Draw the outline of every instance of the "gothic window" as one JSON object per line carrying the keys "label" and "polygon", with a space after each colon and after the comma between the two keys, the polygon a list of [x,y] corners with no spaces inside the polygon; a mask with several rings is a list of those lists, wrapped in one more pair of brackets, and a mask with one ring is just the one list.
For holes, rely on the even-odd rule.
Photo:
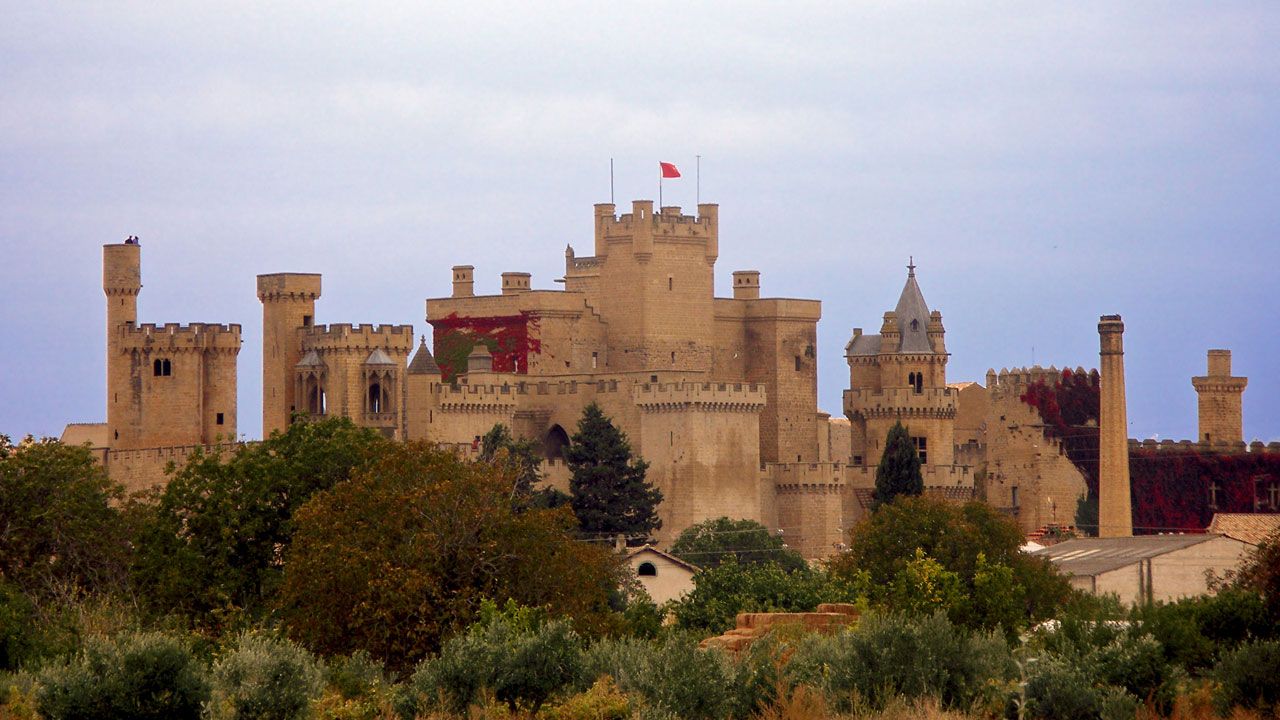
{"label": "gothic window", "polygon": [[382,390],[379,384],[375,382],[370,385],[369,390],[368,407],[370,413],[379,413],[383,412],[383,397]]}
{"label": "gothic window", "polygon": [[919,327],[919,323],[917,319],[912,319],[910,326],[911,331],[918,331]]}
{"label": "gothic window", "polygon": [[171,361],[167,359],[156,359],[153,363],[153,376],[170,376],[172,371]]}
{"label": "gothic window", "polygon": [[168,359],[164,359],[162,362],[162,374],[165,376],[171,376],[171,361]]}
{"label": "gothic window", "polygon": [[638,567],[637,572],[640,577],[656,577],[657,573],[656,566],[650,562],[643,562]]}
{"label": "gothic window", "polygon": [[319,379],[312,375],[305,380],[305,395],[307,402],[307,410],[312,415],[324,415],[326,412],[326,405],[325,392],[322,384]]}
{"label": "gothic window", "polygon": [[570,442],[566,431],[558,424],[551,427],[544,438],[543,443],[543,450],[544,456],[548,461],[564,460],[564,448],[568,446]]}
{"label": "gothic window", "polygon": [[160,359],[156,359],[153,363],[153,376],[161,376],[162,372],[162,363]]}
{"label": "gothic window", "polygon": [[913,436],[911,439],[914,447],[920,459],[922,465],[926,464],[927,452],[927,438],[920,436]]}

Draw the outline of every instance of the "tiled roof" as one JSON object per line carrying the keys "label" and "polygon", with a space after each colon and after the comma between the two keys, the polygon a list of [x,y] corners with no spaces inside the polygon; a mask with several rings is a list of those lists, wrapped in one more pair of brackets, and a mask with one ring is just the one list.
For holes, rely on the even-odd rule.
{"label": "tiled roof", "polygon": [[441,374],[441,370],[426,345],[424,336],[419,347],[408,367],[407,373],[411,374]]}
{"label": "tiled roof", "polygon": [[1263,540],[1280,532],[1280,514],[1252,513],[1215,513],[1207,532],[1220,534],[1258,546]]}
{"label": "tiled roof", "polygon": [[899,353],[931,353],[932,349],[927,336],[927,330],[930,318],[930,313],[913,272],[909,275],[895,310],[901,339]]}

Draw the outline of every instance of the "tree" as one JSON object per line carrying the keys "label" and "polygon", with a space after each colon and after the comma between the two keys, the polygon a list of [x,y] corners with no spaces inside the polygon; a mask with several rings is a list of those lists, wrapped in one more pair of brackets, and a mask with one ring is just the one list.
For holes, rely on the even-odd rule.
{"label": "tree", "polygon": [[14,447],[5,437],[0,442],[0,582],[12,584],[35,598],[62,590],[91,590],[122,585],[126,581],[129,551],[127,526],[117,504],[123,497],[123,489],[111,481],[86,447],[67,446],[53,439],[34,440],[30,436]]}
{"label": "tree", "polygon": [[553,487],[536,487],[544,480],[540,468],[542,459],[540,450],[536,442],[530,439],[515,439],[504,424],[498,423],[482,437],[479,460],[494,464],[513,478],[513,502],[520,507],[529,506],[545,508],[559,507],[569,503],[569,496]]}
{"label": "tree", "polygon": [[899,495],[921,495],[923,491],[923,481],[920,458],[905,427],[899,422],[895,422],[887,436],[884,453],[876,470],[875,489],[873,497],[873,506],[877,507],[890,502]]}
{"label": "tree", "polygon": [[572,618],[578,630],[590,631],[610,621],[608,594],[621,578],[621,563],[609,548],[575,539],[576,522],[568,508],[516,510],[510,502],[513,480],[489,464],[470,462],[421,442],[389,446],[372,465],[357,471],[351,479],[315,496],[296,513],[297,529],[287,556],[279,605],[289,634],[317,653],[348,654],[361,648],[400,672],[440,648],[442,641],[475,620],[484,599],[546,609],[552,616]]}
{"label": "tree", "polygon": [[[920,573],[922,556],[936,562],[942,569],[959,577],[962,587],[958,602],[946,609],[952,621],[972,627],[1001,627],[1010,633],[1032,621],[1047,618],[1071,596],[1070,587],[1047,560],[1019,552],[1024,538],[1014,522],[983,503],[971,502],[961,505],[925,496],[901,497],[866,518],[851,530],[848,550],[829,561],[831,573],[850,578],[864,572],[873,580],[872,601],[892,606],[893,580]],[[1009,608],[1009,599],[1018,603],[1016,612]]]}
{"label": "tree", "polygon": [[1272,622],[1280,626],[1280,531],[1264,539],[1256,548],[1234,574],[1234,585],[1239,588],[1253,591],[1261,595]]}
{"label": "tree", "polygon": [[242,447],[230,455],[196,453],[176,472],[151,509],[140,535],[135,575],[148,602],[159,612],[176,611],[216,622],[213,611],[263,609],[277,589],[283,558],[294,533],[293,513],[311,496],[348,478],[354,470],[375,459],[388,443],[372,430],[357,427],[347,418],[332,418],[317,422],[296,422],[259,444]]}
{"label": "tree", "polygon": [[808,567],[789,572],[773,562],[740,565],[730,556],[718,566],[701,571],[693,576],[694,589],[673,604],[673,609],[678,625],[683,628],[719,633],[733,627],[736,614],[740,612],[811,612],[822,602],[855,602],[866,594],[866,576],[855,574],[837,576]]}
{"label": "tree", "polygon": [[781,538],[773,535],[761,523],[746,519],[738,520],[722,517],[695,524],[682,531],[669,552],[686,561],[704,568],[716,567],[731,557],[742,565],[775,562],[788,572],[804,567],[806,563],[800,554],[786,547]]}
{"label": "tree", "polygon": [[585,408],[576,433],[565,451],[566,460],[572,474],[570,484],[572,508],[584,534],[624,534],[631,538],[648,536],[651,531],[662,527],[655,508],[663,500],[661,492],[645,480],[648,464],[640,458],[633,458],[631,448],[625,434],[616,428],[594,401]]}

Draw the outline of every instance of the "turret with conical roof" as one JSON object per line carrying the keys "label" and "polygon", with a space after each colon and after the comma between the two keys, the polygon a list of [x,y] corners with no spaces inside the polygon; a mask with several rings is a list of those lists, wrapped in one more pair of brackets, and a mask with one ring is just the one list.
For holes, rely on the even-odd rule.
{"label": "turret with conical roof", "polygon": [[926,466],[951,466],[954,458],[954,420],[956,412],[956,397],[946,383],[946,354],[941,312],[930,310],[917,280],[914,260],[908,263],[907,278],[894,310],[885,313],[880,335],[866,335],[857,327],[846,347],[846,359],[850,369],[850,388],[845,394],[845,411],[852,424],[852,456],[855,461],[871,466],[878,462],[889,429],[897,421],[906,425]]}

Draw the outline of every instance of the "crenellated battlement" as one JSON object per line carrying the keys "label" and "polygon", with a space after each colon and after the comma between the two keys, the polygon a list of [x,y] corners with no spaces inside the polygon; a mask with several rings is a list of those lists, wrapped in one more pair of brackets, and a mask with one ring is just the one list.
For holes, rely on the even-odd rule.
{"label": "crenellated battlement", "polygon": [[123,350],[141,349],[188,350],[230,350],[238,352],[241,346],[241,326],[236,324],[194,323],[190,324],[166,323],[161,325],[149,323],[136,326],[126,323],[118,328],[118,347]]}
{"label": "crenellated battlement", "polygon": [[635,200],[631,213],[615,214],[616,206],[611,203],[596,204],[595,209],[595,233],[596,257],[608,255],[608,245],[616,243],[631,243],[633,252],[641,255],[651,253],[653,242],[694,242],[706,245],[707,256],[714,257],[718,254],[718,204],[699,204],[697,216],[684,215],[679,206],[665,206],[655,213],[653,200]]}
{"label": "crenellated battlement", "polygon": [[306,327],[301,330],[305,346],[310,349],[325,350],[343,350],[352,349],[363,350],[383,347],[396,349],[407,353],[413,349],[415,338],[412,325],[388,325],[335,323],[327,325],[317,325]]}
{"label": "crenellated battlement", "polygon": [[1149,451],[1177,453],[1224,454],[1265,453],[1267,454],[1280,453],[1280,442],[1264,443],[1258,440],[1251,443],[1239,442],[1200,442],[1189,440],[1175,441],[1171,439],[1160,440],[1150,439],[1141,440],[1129,438],[1129,451]]}
{"label": "crenellated battlement", "polygon": [[[1071,368],[1060,369],[1052,365],[1047,368],[1037,365],[1029,367],[1002,368],[998,373],[993,369],[989,369],[986,374],[987,386],[993,400],[1004,397],[1019,397],[1025,393],[1031,385],[1041,381],[1051,387],[1062,378],[1063,372]],[[1081,367],[1076,367],[1073,372],[1079,374],[1090,372]]]}
{"label": "crenellated battlement", "polygon": [[774,482],[776,491],[781,494],[825,494],[843,491],[846,484],[845,476],[847,464],[838,462],[823,462],[819,463],[801,462],[792,463],[769,463],[762,466],[762,474]]}
{"label": "crenellated battlement", "polygon": [[766,393],[764,385],[748,383],[714,383],[679,382],[675,383],[646,383],[634,385],[633,400],[643,411],[652,412],[682,410],[692,407],[721,411],[760,412],[766,404]]}
{"label": "crenellated battlement", "polygon": [[844,405],[846,414],[852,417],[874,418],[879,417],[919,417],[954,418],[957,410],[958,391],[950,387],[923,388],[919,393],[911,388],[885,388],[880,390],[862,389],[849,389],[844,392]]}
{"label": "crenellated battlement", "polygon": [[320,274],[308,273],[277,273],[257,275],[257,294],[260,301],[297,301],[312,302],[321,296],[322,278]]}

